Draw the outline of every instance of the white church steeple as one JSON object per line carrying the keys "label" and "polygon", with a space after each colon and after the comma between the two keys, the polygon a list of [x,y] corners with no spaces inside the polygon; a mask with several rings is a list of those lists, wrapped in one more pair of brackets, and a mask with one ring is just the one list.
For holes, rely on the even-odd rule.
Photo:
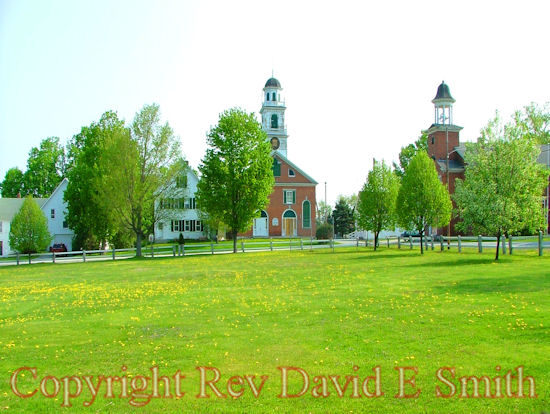
{"label": "white church steeple", "polygon": [[260,111],[262,118],[262,126],[270,141],[273,149],[278,151],[285,157],[287,157],[287,142],[288,136],[286,131],[285,118],[285,112],[286,108],[284,100],[282,100],[281,93],[282,90],[280,82],[272,76],[266,83],[263,89],[263,103]]}

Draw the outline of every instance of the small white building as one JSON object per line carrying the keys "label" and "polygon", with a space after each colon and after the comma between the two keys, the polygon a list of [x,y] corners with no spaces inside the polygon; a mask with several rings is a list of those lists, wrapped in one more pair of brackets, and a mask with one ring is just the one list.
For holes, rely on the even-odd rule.
{"label": "small white building", "polygon": [[[47,220],[49,232],[52,236],[52,240],[50,246],[59,243],[64,243],[69,251],[72,250],[72,240],[74,232],[68,228],[66,220],[67,206],[63,200],[63,196],[68,184],[68,180],[65,177],[49,198],[33,198],[41,208]],[[24,202],[24,198],[0,198],[0,256],[5,256],[15,253],[11,248],[9,241],[10,224],[14,216],[20,209]]]}
{"label": "small white building", "polygon": [[161,214],[161,218],[155,227],[155,240],[159,242],[172,241],[179,238],[180,232],[185,239],[200,239],[205,236],[204,229],[199,210],[196,207],[196,203],[195,194],[197,190],[198,178],[194,171],[189,167],[184,175],[177,178],[173,184],[171,197],[158,199],[155,204],[156,211]]}

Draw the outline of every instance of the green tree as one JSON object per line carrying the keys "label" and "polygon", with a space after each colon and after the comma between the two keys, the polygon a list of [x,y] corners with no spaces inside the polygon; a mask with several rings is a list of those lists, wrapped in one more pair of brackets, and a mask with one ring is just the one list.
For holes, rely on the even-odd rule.
{"label": "green tree", "polygon": [[106,142],[118,134],[126,134],[124,121],[118,119],[117,114],[109,111],[104,113],[99,121],[81,129],[80,133],[74,136],[69,144],[67,153],[72,165],[67,171],[68,185],[63,198],[67,203],[67,221],[70,228],[75,232],[74,247],[77,249],[81,247],[88,249],[104,248],[107,241],[119,248],[125,247],[128,231],[119,225],[115,211],[101,201],[101,190],[100,185],[104,175],[109,173],[110,169],[101,168],[101,157],[106,149]]}
{"label": "green tree", "polygon": [[335,208],[332,214],[334,226],[335,233],[343,237],[344,235],[349,233],[355,230],[355,220],[354,211],[353,207],[349,204],[345,197],[340,196],[335,206]]}
{"label": "green tree", "polygon": [[477,143],[467,144],[465,158],[467,165],[464,181],[457,179],[454,197],[457,204],[457,209],[461,222],[457,224],[462,231],[497,236],[495,260],[499,259],[499,245],[501,235],[509,235],[522,230],[536,231],[544,226],[544,215],[541,207],[543,190],[548,183],[548,171],[536,161],[540,151],[536,138],[526,135],[524,129],[514,122],[504,125],[497,115],[482,131]]}
{"label": "green tree", "polygon": [[331,205],[323,201],[319,201],[317,206],[316,213],[317,225],[328,222],[329,218],[331,217],[332,209]]}
{"label": "green tree", "polygon": [[421,238],[421,252],[423,255],[423,237],[428,226],[445,226],[450,222],[452,205],[448,191],[439,179],[433,162],[425,151],[419,151],[411,159],[402,179],[402,183],[398,193],[397,203],[398,221],[401,227],[410,230],[417,230]]}
{"label": "green tree", "polygon": [[159,105],[146,105],[136,114],[130,130],[118,127],[105,136],[105,150],[101,157],[100,169],[105,172],[103,176],[98,178],[99,199],[106,208],[112,209],[120,223],[134,234],[136,239],[136,256],[142,257],[142,240],[154,231],[154,227],[167,213],[162,209],[155,209],[155,200],[170,197],[174,191],[173,182],[181,164],[181,152],[179,142],[168,123],[161,124]]}
{"label": "green tree", "polygon": [[0,185],[2,197],[7,198],[12,197],[16,197],[20,194],[24,195],[24,174],[19,168],[15,167],[9,169],[6,173],[4,180]]}
{"label": "green tree", "polygon": [[422,135],[413,143],[401,148],[399,155],[399,166],[394,161],[393,167],[397,175],[402,178],[409,163],[412,158],[420,151],[428,151],[428,135],[422,132]]}
{"label": "green tree", "polygon": [[239,109],[233,108],[222,113],[216,126],[212,127],[207,137],[208,149],[200,167],[201,177],[196,195],[198,207],[214,219],[226,224],[233,239],[233,251],[237,252],[236,241],[237,234],[249,229],[254,218],[258,216],[258,212],[267,206],[269,196],[273,189],[274,180],[272,166],[273,160],[270,154],[271,149],[264,132],[252,113],[249,114]]}
{"label": "green tree", "polygon": [[368,175],[367,180],[359,194],[358,212],[359,214],[359,224],[362,229],[373,231],[375,236],[374,249],[377,249],[379,233],[385,229],[389,229],[394,230],[397,221],[396,206],[400,183],[399,177],[384,163],[375,162],[373,168]]}
{"label": "green tree", "polygon": [[36,202],[31,196],[27,196],[24,200],[21,208],[11,221],[9,238],[11,248],[21,253],[27,254],[45,251],[49,244],[52,238],[48,229],[47,219],[41,209]]}
{"label": "green tree", "polygon": [[25,193],[34,197],[42,198],[49,197],[62,180],[65,172],[65,154],[64,149],[59,142],[59,138],[55,137],[43,139],[39,148],[33,147],[29,153],[29,157],[27,161],[27,168],[24,174],[24,185]]}
{"label": "green tree", "polygon": [[550,144],[550,103],[546,103],[542,107],[533,102],[531,104],[524,107],[522,111],[517,111],[514,115],[514,123],[521,128],[522,137],[534,140],[537,144]]}

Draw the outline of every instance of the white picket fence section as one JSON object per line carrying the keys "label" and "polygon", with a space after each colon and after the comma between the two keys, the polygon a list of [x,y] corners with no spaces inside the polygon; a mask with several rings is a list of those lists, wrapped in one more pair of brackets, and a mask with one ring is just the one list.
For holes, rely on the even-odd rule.
{"label": "white picket fence section", "polygon": [[[98,261],[126,259],[135,257],[136,253],[135,247],[126,249],[92,250],[73,251],[61,253],[13,254],[0,259],[0,266],[43,263],[57,263]],[[257,251],[278,251],[285,250],[289,251],[321,249],[333,249],[347,247],[367,247],[372,246],[374,240],[346,239],[328,239],[324,240],[292,238],[290,239],[271,239],[267,241],[257,241],[253,239],[246,239],[238,240],[237,247],[238,253],[243,253]],[[209,255],[233,253],[233,244],[202,243],[198,244],[193,244],[183,245],[159,246],[150,245],[142,248],[142,255],[149,258],[162,257],[178,257],[198,255]],[[423,238],[424,250],[455,250],[460,253],[465,248],[476,248],[480,254],[485,249],[495,249],[497,238],[480,236],[474,237],[457,236],[448,238],[443,235],[437,238],[430,236]],[[512,237],[507,238],[501,237],[501,248],[502,254],[513,254],[515,249],[537,249],[539,256],[543,255],[544,246],[550,247],[550,242],[544,242],[542,232],[535,236],[523,236],[516,239]],[[418,249],[420,244],[420,236],[398,237],[379,238],[379,247],[384,246],[388,248],[395,247],[399,249]]]}

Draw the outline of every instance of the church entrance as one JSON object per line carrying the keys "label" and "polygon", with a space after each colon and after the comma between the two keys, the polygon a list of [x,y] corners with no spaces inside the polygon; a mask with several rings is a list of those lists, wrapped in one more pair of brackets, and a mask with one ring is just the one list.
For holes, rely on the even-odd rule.
{"label": "church entrance", "polygon": [[287,210],[283,215],[282,237],[283,236],[296,236],[297,234],[296,216],[295,212],[291,210]]}
{"label": "church entrance", "polygon": [[262,209],[260,218],[258,218],[254,219],[253,232],[253,236],[256,237],[267,237],[268,235],[268,218],[267,213],[263,210]]}

